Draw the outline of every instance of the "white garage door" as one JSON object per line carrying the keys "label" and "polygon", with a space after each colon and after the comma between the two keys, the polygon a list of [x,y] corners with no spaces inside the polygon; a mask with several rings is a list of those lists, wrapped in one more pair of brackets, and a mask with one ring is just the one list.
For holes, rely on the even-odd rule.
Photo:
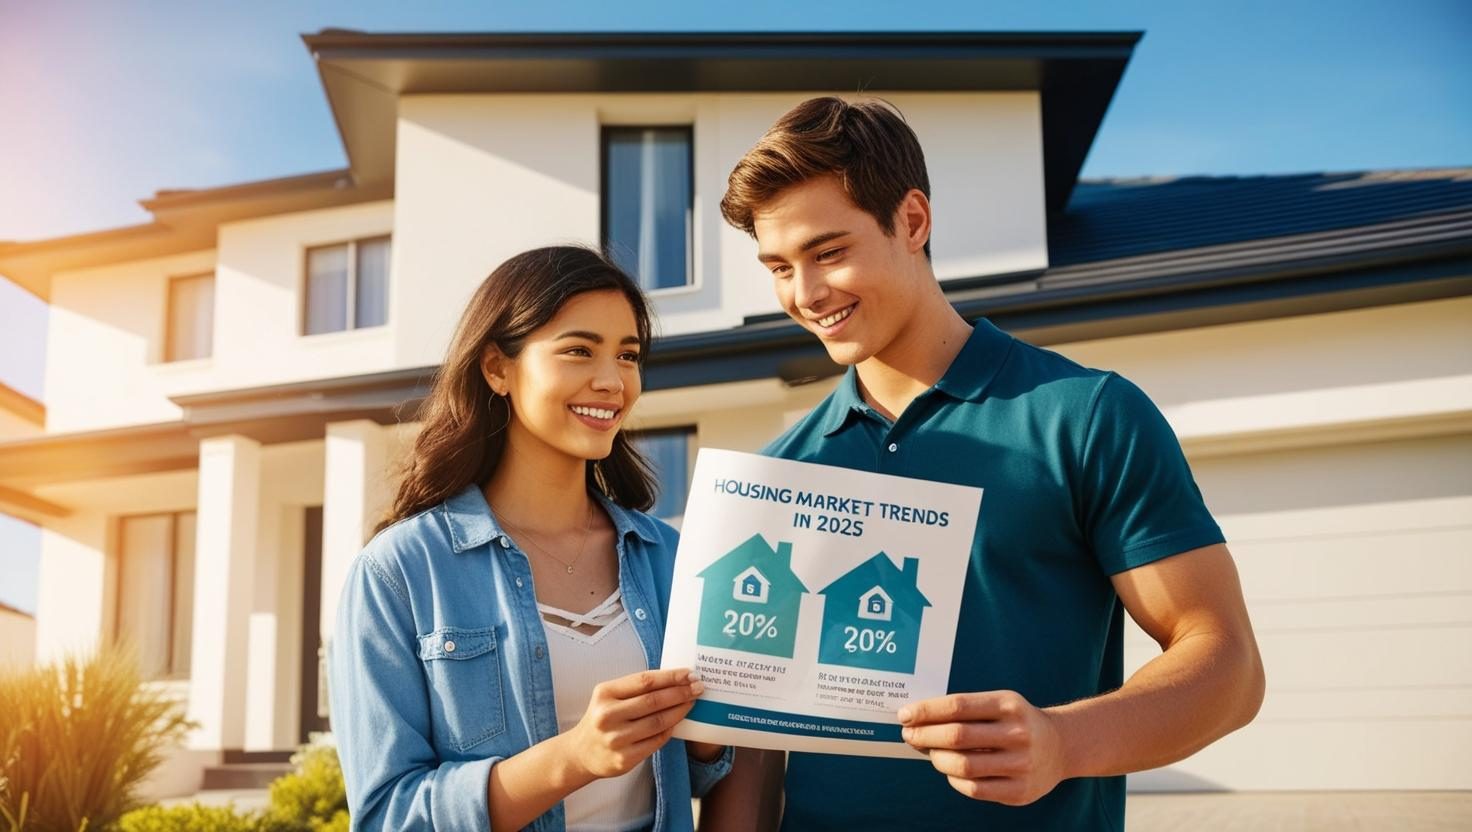
{"label": "white garage door", "polygon": [[[1131,777],[1131,789],[1156,789],[1472,789],[1472,436],[1462,435],[1200,459],[1191,464],[1236,557],[1267,669],[1269,693],[1255,724],[1174,767]],[[1157,653],[1154,643],[1131,625],[1126,654],[1128,673]]]}

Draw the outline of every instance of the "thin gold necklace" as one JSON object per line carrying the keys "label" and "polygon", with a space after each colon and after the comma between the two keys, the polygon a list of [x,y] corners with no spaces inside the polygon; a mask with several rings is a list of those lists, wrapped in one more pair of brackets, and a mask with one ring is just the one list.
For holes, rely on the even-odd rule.
{"label": "thin gold necklace", "polygon": [[502,517],[501,522],[509,528],[518,536],[523,538],[544,554],[564,566],[568,574],[574,574],[576,564],[585,554],[587,541],[590,535],[593,519],[592,502],[590,498],[589,503],[588,518],[578,552],[572,561],[566,561],[554,554],[540,543],[528,532],[518,527]]}

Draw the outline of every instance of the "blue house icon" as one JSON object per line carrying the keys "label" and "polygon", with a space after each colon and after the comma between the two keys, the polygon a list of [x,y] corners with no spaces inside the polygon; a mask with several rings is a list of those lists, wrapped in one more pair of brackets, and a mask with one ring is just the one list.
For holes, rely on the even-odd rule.
{"label": "blue house icon", "polygon": [[914,671],[924,610],[932,604],[918,589],[919,558],[906,557],[898,568],[886,553],[879,552],[830,583],[819,592],[825,599],[818,661],[825,663],[909,673]]}

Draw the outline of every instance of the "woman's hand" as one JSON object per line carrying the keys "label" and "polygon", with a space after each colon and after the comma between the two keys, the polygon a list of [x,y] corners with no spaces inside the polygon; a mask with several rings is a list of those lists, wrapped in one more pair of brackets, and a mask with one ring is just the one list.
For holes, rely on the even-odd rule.
{"label": "woman's hand", "polygon": [[642,671],[599,684],[595,687],[587,710],[581,720],[565,736],[574,757],[573,764],[586,772],[590,779],[618,776],[631,770],[667,742],[675,725],[683,719],[705,688],[697,673],[685,668]]}

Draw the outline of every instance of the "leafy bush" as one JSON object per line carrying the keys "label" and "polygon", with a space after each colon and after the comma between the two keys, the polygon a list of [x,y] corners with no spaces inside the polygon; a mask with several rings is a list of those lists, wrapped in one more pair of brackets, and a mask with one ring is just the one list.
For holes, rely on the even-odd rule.
{"label": "leafy bush", "polygon": [[167,807],[151,806],[133,811],[123,816],[118,825],[119,832],[257,832],[261,827],[259,817],[254,813],[242,813],[231,806],[207,806],[195,803]]}
{"label": "leafy bush", "polygon": [[141,782],[162,762],[165,747],[179,743],[191,726],[178,705],[159,692],[144,687],[132,652],[117,648],[105,648],[87,658],[69,657],[60,662],[0,678],[0,816],[12,831],[110,829],[123,814],[139,805],[137,793]]}
{"label": "leafy bush", "polygon": [[297,770],[276,780],[270,787],[270,803],[265,816],[266,822],[274,832],[320,832],[324,830],[347,829],[348,812],[343,776],[336,748],[320,741],[304,747],[291,758]]}
{"label": "leafy bush", "polygon": [[214,807],[193,803],[166,808],[150,807],[134,811],[121,818],[119,832],[294,832],[349,832],[349,818],[341,770],[335,746],[315,741],[291,757],[296,770],[279,778],[270,785],[270,805],[258,812],[241,811],[232,807]]}

